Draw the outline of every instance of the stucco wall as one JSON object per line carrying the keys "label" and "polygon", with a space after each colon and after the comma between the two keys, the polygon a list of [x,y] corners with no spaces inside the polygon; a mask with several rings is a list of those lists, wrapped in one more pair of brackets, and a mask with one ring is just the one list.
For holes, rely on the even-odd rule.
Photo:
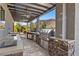
{"label": "stucco wall", "polygon": [[75,23],[75,4],[73,3],[67,3],[66,6],[66,21],[67,19],[66,24],[66,38],[69,39],[74,40],[74,35]]}
{"label": "stucco wall", "polygon": [[[66,39],[72,39],[73,40],[74,39],[74,35],[75,25],[74,26],[75,22],[75,4],[73,3],[69,4],[71,3],[67,3],[66,6]],[[62,24],[63,16],[63,4],[61,3],[59,4],[57,4],[56,7],[56,13],[57,11],[56,17],[57,15],[56,20],[56,37],[61,38],[62,36],[62,26],[63,22]]]}
{"label": "stucco wall", "polygon": [[56,5],[56,37],[61,38],[62,36],[61,37],[62,33],[62,5],[63,4],[59,3],[57,4]]}
{"label": "stucco wall", "polygon": [[79,3],[75,4],[75,55],[78,56],[79,56],[79,4],[77,4]]}

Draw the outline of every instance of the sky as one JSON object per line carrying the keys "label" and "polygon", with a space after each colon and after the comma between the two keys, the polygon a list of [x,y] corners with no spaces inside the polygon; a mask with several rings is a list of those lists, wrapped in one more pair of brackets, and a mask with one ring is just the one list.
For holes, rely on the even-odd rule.
{"label": "sky", "polygon": [[[43,20],[55,19],[56,15],[56,10],[53,10],[48,13],[43,15],[38,19]],[[35,20],[32,22],[36,22],[36,18]]]}
{"label": "sky", "polygon": [[40,20],[46,20],[51,19],[55,19],[56,11],[54,10],[52,11],[51,11],[48,13],[40,17]]}
{"label": "sky", "polygon": [[[50,12],[43,15],[38,19],[43,20],[55,19],[56,15],[56,10],[52,10],[54,11],[50,11]],[[26,25],[26,23],[21,22],[23,23],[19,22],[21,23],[19,24]],[[0,21],[0,23],[4,23],[6,22]],[[36,18],[35,20],[32,22],[36,22]]]}

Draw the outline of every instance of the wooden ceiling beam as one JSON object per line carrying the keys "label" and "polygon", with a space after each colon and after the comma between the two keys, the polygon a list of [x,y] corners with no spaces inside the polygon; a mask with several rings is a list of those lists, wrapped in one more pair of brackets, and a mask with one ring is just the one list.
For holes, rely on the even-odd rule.
{"label": "wooden ceiling beam", "polygon": [[15,4],[17,3],[14,4],[13,2],[14,5],[24,6],[22,7],[30,8],[42,11],[45,11],[42,9],[31,6],[19,3]]}
{"label": "wooden ceiling beam", "polygon": [[24,11],[34,12],[37,13],[41,14],[42,12],[32,10],[28,10],[27,8],[27,10],[23,8],[13,6],[9,5],[8,4],[9,9],[14,8],[14,9],[18,9]]}
{"label": "wooden ceiling beam", "polygon": [[45,8],[46,9],[49,7],[42,5],[35,3],[31,3],[32,5],[36,5],[36,6]]}
{"label": "wooden ceiling beam", "polygon": [[[11,10],[9,11],[14,12],[17,14],[18,13],[22,15],[26,15],[26,14],[19,11]],[[34,17],[38,15],[31,13],[30,17],[31,16],[35,16]]]}
{"label": "wooden ceiling beam", "polygon": [[50,3],[48,4],[54,5],[57,3]]}

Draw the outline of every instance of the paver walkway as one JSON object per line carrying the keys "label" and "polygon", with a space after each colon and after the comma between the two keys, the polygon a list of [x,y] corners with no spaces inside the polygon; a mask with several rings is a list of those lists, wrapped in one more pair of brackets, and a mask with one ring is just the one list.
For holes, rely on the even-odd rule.
{"label": "paver walkway", "polygon": [[31,40],[27,39],[23,39],[24,41],[24,54],[23,52],[24,56],[49,56],[48,52],[42,48],[37,44]]}

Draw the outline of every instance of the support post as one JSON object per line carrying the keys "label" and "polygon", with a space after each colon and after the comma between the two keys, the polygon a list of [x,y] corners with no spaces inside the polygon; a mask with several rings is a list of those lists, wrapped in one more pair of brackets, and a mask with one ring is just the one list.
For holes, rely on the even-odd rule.
{"label": "support post", "polygon": [[36,31],[39,31],[39,16],[37,19],[36,27]]}
{"label": "support post", "polygon": [[67,4],[63,3],[63,11],[62,22],[62,39],[66,39],[66,5]]}
{"label": "support post", "polygon": [[32,21],[30,21],[30,30],[31,32],[32,25]]}

